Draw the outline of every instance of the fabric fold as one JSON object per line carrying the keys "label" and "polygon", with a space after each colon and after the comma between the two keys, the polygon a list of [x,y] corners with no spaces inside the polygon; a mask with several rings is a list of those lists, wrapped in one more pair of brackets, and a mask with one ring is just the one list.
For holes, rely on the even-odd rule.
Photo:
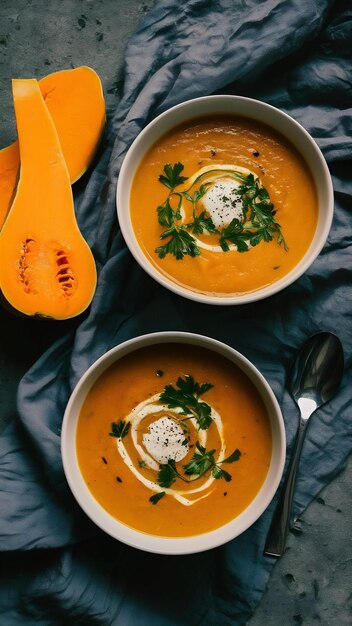
{"label": "fabric fold", "polygon": [[[303,450],[294,503],[294,516],[300,514],[321,489],[344,467],[352,446],[349,409],[351,381],[351,218],[350,151],[352,132],[351,50],[346,43],[351,31],[351,13],[344,1],[257,0],[187,0],[182,6],[175,0],[160,0],[141,22],[126,51],[124,93],[115,111],[109,115],[109,127],[96,168],[76,188],[77,219],[94,250],[99,270],[98,287],[90,310],[75,329],[60,338],[25,375],[18,389],[19,423],[11,424],[0,439],[0,486],[1,494],[0,547],[15,564],[11,595],[5,577],[0,586],[0,602],[10,625],[115,624],[126,626],[197,626],[238,626],[248,621],[264,592],[274,561],[262,553],[275,502],[247,532],[224,546],[204,554],[173,558],[137,552],[104,535],[80,512],[65,482],[60,455],[60,430],[65,407],[72,389],[91,363],[108,349],[131,337],[160,330],[182,330],[209,335],[232,346],[252,360],[270,383],[282,407],[287,431],[289,459],[298,422],[298,411],[286,389],[287,374],[296,351],[307,336],[324,329],[337,333],[346,349],[346,372],[339,394],[311,420]],[[237,307],[212,307],[185,300],[165,290],[145,274],[127,250],[117,224],[115,198],[119,170],[128,147],[143,127],[159,113],[184,100],[216,92],[240,94],[261,99],[289,113],[309,130],[322,149],[333,174],[336,197],[334,221],[326,246],[309,270],[286,290],[256,304]]]}

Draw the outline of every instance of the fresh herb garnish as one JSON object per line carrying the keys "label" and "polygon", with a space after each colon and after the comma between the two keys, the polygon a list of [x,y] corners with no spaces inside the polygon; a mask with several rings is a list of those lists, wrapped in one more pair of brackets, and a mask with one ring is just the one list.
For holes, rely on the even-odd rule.
{"label": "fresh herb garnish", "polygon": [[147,465],[147,464],[144,460],[140,459],[138,459],[139,468],[140,467],[146,467]]}
{"label": "fresh herb garnish", "polygon": [[215,450],[206,451],[206,449],[197,442],[196,447],[197,451],[193,455],[190,461],[183,466],[186,475],[196,475],[199,477],[205,474],[209,470],[211,470],[212,476],[216,479],[224,478],[227,483],[232,479],[231,475],[220,467],[220,464],[225,463],[232,463],[240,459],[241,452],[237,449],[228,457],[222,461],[216,462],[214,456]]}
{"label": "fresh herb garnish", "polygon": [[200,215],[195,215],[191,227],[192,233],[197,234],[203,234],[204,231],[208,231],[210,233],[218,233],[218,231],[215,227],[211,217],[207,216],[205,211],[201,211]]}
{"label": "fresh herb garnish", "polygon": [[154,505],[158,503],[160,499],[164,497],[166,495],[164,491],[155,494],[149,498],[149,501]]}
{"label": "fresh herb garnish", "polygon": [[207,185],[202,184],[199,189],[195,190],[195,191],[192,196],[191,194],[190,194],[186,191],[182,194],[186,199],[193,203],[194,207],[200,199],[204,196],[207,190]]}
{"label": "fresh herb garnish", "polygon": [[159,175],[159,180],[162,184],[166,186],[172,190],[177,186],[182,184],[188,178],[183,176],[179,176],[184,169],[184,165],[179,162],[173,165],[172,167],[169,163],[164,165],[164,174]]}
{"label": "fresh herb garnish", "polygon": [[174,224],[172,227],[160,235],[161,240],[171,235],[171,239],[165,244],[156,248],[159,258],[163,259],[168,254],[172,254],[177,260],[181,260],[186,255],[193,257],[200,255],[200,251],[196,242],[195,238],[188,233],[185,225],[177,226]]}
{"label": "fresh herb garnish", "polygon": [[160,486],[166,488],[170,487],[176,480],[179,475],[176,466],[175,461],[169,458],[168,463],[159,465],[159,471],[157,477],[157,481]]}
{"label": "fresh herb garnish", "polygon": [[174,210],[170,204],[169,198],[162,205],[158,206],[157,211],[158,217],[158,221],[160,225],[169,228],[173,227],[175,220],[180,220],[182,216],[181,215],[179,207]]}
{"label": "fresh herb garnish", "polygon": [[157,483],[164,488],[168,488],[179,478],[185,482],[192,482],[187,476],[196,476],[198,479],[210,470],[212,475],[216,479],[223,479],[227,482],[231,481],[232,477],[229,473],[219,466],[224,463],[232,463],[240,459],[241,452],[237,449],[228,457],[222,461],[215,462],[215,449],[207,451],[198,441],[196,444],[196,451],[189,462],[182,466],[185,476],[179,472],[173,459],[169,459],[168,463],[159,465],[159,471],[157,477]]}
{"label": "fresh herb garnish", "polygon": [[120,420],[119,422],[113,422],[111,427],[112,431],[108,434],[111,436],[123,439],[128,433],[130,429],[131,423]]}
{"label": "fresh herb garnish", "polygon": [[169,253],[173,255],[178,259],[182,259],[184,255],[188,254],[193,257],[199,255],[200,252],[195,239],[187,231],[187,225],[181,224],[177,225],[176,221],[181,219],[180,206],[180,201],[177,207],[173,210],[168,197],[165,202],[157,208],[158,220],[160,225],[167,228],[160,236],[161,239],[170,238],[166,244],[159,246],[156,250],[160,258],[164,258]]}
{"label": "fresh herb garnish", "polygon": [[184,470],[186,475],[195,475],[201,476],[211,468],[215,466],[214,454],[216,451],[215,449],[207,451],[206,453],[206,449],[197,442],[196,447],[197,451],[193,455],[191,459],[187,464],[183,465]]}
{"label": "fresh herb garnish", "polygon": [[275,212],[266,188],[261,185],[259,179],[252,174],[247,176],[243,176],[237,173],[237,176],[241,183],[238,191],[242,199],[243,207],[244,221],[242,222],[235,218],[231,222],[227,227],[221,230],[220,240],[220,244],[223,250],[227,251],[229,248],[227,241],[235,244],[239,252],[248,251],[248,243],[253,247],[262,241],[269,242],[276,236],[279,244],[283,244],[285,251],[289,250],[280,229],[280,225],[274,220]]}
{"label": "fresh herb garnish", "polygon": [[241,453],[239,449],[236,449],[231,455],[223,460],[222,463],[232,463],[239,460],[241,456]]}
{"label": "fresh herb garnish", "polygon": [[215,479],[216,479],[225,478],[223,479],[227,482],[229,482],[233,479],[232,478],[231,474],[230,474],[221,468],[217,465],[215,465],[212,469],[212,474]]}
{"label": "fresh herb garnish", "polygon": [[248,250],[248,246],[247,242],[250,238],[250,234],[244,230],[244,225],[235,217],[226,227],[222,229],[219,241],[222,250],[226,252],[230,249],[228,241],[236,245],[238,252],[244,252]]}
{"label": "fresh herb garnish", "polygon": [[[219,235],[219,242],[221,249],[225,252],[230,250],[230,244],[234,244],[239,252],[244,252],[264,241],[269,242],[276,238],[279,245],[283,244],[285,250],[288,250],[279,224],[275,219],[275,211],[266,188],[261,184],[260,179],[251,173],[247,177],[233,170],[214,169],[200,174],[189,188],[183,191],[175,191],[176,187],[183,184],[188,178],[180,175],[184,168],[183,164],[179,162],[173,165],[165,163],[164,174],[159,175],[159,181],[170,189],[168,198],[157,209],[159,224],[166,228],[159,237],[163,240],[169,238],[166,243],[157,247],[155,251],[162,260],[168,254],[172,254],[177,260],[181,260],[186,255],[193,257],[200,255],[200,250],[197,244],[197,239],[192,235],[202,235],[204,231]],[[197,214],[197,203],[205,195],[210,183],[201,183],[201,179],[206,175],[218,171],[230,177],[241,183],[237,190],[242,202],[243,212],[243,220],[235,218],[225,227],[220,230],[216,228],[212,219],[204,210]],[[193,204],[192,220],[187,223],[182,223],[181,205],[184,198]],[[171,199],[176,200],[176,209],[170,204]],[[199,181],[200,186],[191,193],[191,190]]]}
{"label": "fresh herb garnish", "polygon": [[169,408],[182,408],[181,415],[193,417],[196,419],[199,429],[207,429],[210,425],[212,421],[211,412],[211,406],[198,398],[214,386],[209,383],[198,384],[191,375],[187,375],[183,378],[179,377],[176,383],[176,388],[170,384],[165,386],[164,390],[159,397],[160,401],[165,402]]}

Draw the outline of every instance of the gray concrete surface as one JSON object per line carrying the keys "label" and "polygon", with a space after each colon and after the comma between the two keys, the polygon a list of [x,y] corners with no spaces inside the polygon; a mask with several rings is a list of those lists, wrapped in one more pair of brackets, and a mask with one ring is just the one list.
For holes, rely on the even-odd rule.
{"label": "gray concrete surface", "polygon": [[[1,95],[0,148],[15,137],[10,80],[16,77],[40,77],[50,72],[79,65],[90,65],[98,72],[102,80],[108,105],[113,104],[119,98],[121,71],[126,43],[139,20],[155,3],[150,0],[3,0],[0,4],[0,91]],[[352,622],[352,569],[351,536],[352,522],[351,475],[352,461],[347,469],[329,485],[311,505],[302,517],[302,534],[296,535],[290,534],[285,555],[276,563],[267,591],[248,626],[314,626],[318,624],[325,626],[350,626]],[[15,318],[1,310],[0,315],[0,422],[2,426],[15,417],[15,395],[19,378],[43,351],[67,326],[74,325],[74,321],[59,325],[42,323],[39,332],[36,322]]]}

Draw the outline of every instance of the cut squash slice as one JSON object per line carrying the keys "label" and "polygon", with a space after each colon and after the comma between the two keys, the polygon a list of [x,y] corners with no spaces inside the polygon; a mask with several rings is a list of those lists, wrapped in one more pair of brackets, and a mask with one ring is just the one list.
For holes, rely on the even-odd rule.
{"label": "cut squash slice", "polygon": [[[94,70],[85,66],[69,70],[65,70],[50,74],[39,81],[40,89],[55,125],[59,136],[61,146],[67,165],[72,183],[79,179],[91,164],[104,128],[105,120],[105,105],[101,83],[99,77]],[[20,162],[18,141],[0,150],[0,229],[3,224],[9,211],[16,187]]]}
{"label": "cut squash slice", "polygon": [[78,227],[75,216],[70,177],[56,129],[36,80],[13,80],[13,94],[18,133],[21,164],[19,181],[11,209],[0,235],[0,282],[2,294],[11,307],[26,315],[47,317],[60,320],[73,317],[84,311],[91,302],[96,286],[96,269],[93,256]]}

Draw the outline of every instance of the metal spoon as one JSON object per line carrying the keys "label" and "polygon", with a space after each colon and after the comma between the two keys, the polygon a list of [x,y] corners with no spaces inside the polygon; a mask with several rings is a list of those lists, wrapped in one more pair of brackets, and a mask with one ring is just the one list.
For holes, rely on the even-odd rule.
{"label": "metal spoon", "polygon": [[282,492],[276,507],[265,545],[264,553],[273,556],[281,556],[284,550],[290,519],[290,513],[300,455],[308,421],[313,412],[332,399],[339,387],[343,373],[344,365],[344,357],[341,343],[337,336],[329,332],[320,332],[310,337],[302,346],[293,365],[289,385],[291,394],[300,409],[300,420],[294,448]]}

